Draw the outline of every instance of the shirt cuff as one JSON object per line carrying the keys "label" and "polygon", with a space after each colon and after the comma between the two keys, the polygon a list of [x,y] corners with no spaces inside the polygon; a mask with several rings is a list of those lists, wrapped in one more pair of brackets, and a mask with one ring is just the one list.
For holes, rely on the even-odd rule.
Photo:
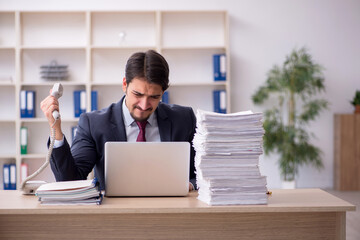
{"label": "shirt cuff", "polygon": [[64,145],[64,134],[62,140],[57,140],[55,139],[53,148],[58,148]]}

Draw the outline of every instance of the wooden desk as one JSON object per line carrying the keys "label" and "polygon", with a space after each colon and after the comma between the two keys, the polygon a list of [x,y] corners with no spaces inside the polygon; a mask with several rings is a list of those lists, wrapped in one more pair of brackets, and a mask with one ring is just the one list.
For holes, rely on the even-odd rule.
{"label": "wooden desk", "polygon": [[108,238],[119,239],[195,239],[199,240],[208,239],[293,239],[345,239],[346,211],[354,211],[356,207],[320,189],[297,189],[293,190],[274,190],[267,205],[210,206],[196,199],[197,193],[192,193],[187,197],[151,198],[105,198],[102,205],[98,206],[41,206],[35,196],[24,196],[18,191],[0,191],[0,239],[7,239],[104,239]]}

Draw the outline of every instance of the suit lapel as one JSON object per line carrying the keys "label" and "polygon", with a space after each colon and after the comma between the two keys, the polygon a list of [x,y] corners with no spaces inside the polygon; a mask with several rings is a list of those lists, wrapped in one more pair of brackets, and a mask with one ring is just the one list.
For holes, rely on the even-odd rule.
{"label": "suit lapel", "polygon": [[115,141],[127,141],[126,131],[125,128],[122,111],[122,106],[125,96],[117,103],[116,103],[113,110],[113,114],[111,118],[111,122],[112,126],[111,125],[112,131],[112,133]]}
{"label": "suit lapel", "polygon": [[157,110],[156,109],[158,125],[161,141],[165,142],[167,141],[171,141],[171,122],[167,115],[167,114],[162,107],[162,103],[159,103]]}

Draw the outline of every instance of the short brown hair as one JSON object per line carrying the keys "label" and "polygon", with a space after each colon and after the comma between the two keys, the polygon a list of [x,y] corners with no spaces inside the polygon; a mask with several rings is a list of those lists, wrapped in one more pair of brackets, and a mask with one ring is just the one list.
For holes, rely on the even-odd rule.
{"label": "short brown hair", "polygon": [[135,53],[128,59],[125,70],[126,83],[128,84],[135,78],[142,78],[146,79],[150,83],[159,84],[164,92],[169,86],[169,67],[167,62],[163,56],[153,50],[149,50],[145,52],[139,52]]}

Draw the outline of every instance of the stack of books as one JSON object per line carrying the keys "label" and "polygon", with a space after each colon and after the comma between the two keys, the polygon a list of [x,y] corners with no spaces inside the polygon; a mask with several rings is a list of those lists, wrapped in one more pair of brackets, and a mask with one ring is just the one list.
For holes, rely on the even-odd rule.
{"label": "stack of books", "polygon": [[223,114],[198,110],[197,113],[197,127],[193,142],[196,153],[195,158],[195,164],[197,175],[197,184],[199,188],[198,194],[198,199],[210,205],[256,204],[267,204],[267,184],[265,176],[261,176],[259,168],[259,156],[264,152],[262,147],[264,131],[262,123],[262,113],[253,113],[250,111],[228,114]]}
{"label": "stack of books", "polygon": [[66,181],[49,183],[41,185],[36,191],[36,197],[37,195],[41,204],[52,205],[84,205],[95,204],[100,205],[102,201],[102,195],[99,189],[99,184],[95,177],[95,179],[91,180]]}

